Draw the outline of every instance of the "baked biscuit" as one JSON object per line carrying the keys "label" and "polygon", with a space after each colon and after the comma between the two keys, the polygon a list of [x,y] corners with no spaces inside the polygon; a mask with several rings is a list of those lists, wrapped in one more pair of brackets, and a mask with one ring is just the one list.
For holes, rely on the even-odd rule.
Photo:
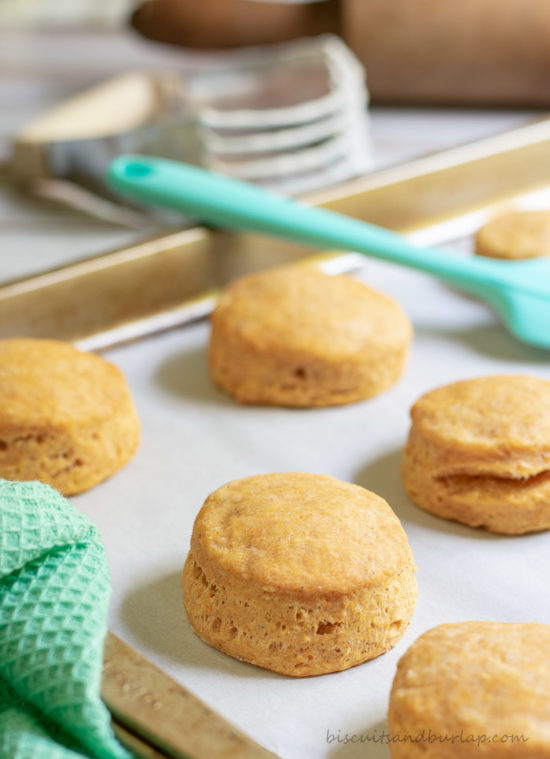
{"label": "baked biscuit", "polygon": [[99,356],[79,351],[69,344],[50,340],[18,338],[0,341],[0,477],[9,480],[37,480],[50,485],[66,495],[75,494],[88,489],[110,476],[133,456],[139,441],[139,424],[127,384],[120,370]]}
{"label": "baked biscuit", "polygon": [[515,260],[550,255],[550,210],[542,211],[518,211],[505,214],[496,217],[483,226],[477,233],[475,239],[475,252],[479,255],[490,257]]}
{"label": "baked biscuit", "polygon": [[418,400],[411,410],[412,426],[404,454],[402,472],[405,489],[416,505],[438,516],[501,533],[517,534],[550,528],[550,382],[534,377],[517,375],[513,376],[491,376],[458,382],[431,391]]}
{"label": "baked biscuit", "polygon": [[255,476],[230,482],[210,495],[195,520],[190,550],[183,573],[184,607],[194,631],[210,645],[234,657],[283,674],[301,677],[343,670],[384,653],[400,639],[410,621],[416,598],[415,566],[407,538],[396,515],[382,498],[360,487],[323,475],[289,473]]}
{"label": "baked biscuit", "polygon": [[550,625],[530,623],[470,622],[440,625],[423,634],[408,650],[399,662],[391,693],[388,714],[391,756],[395,759],[466,759],[476,757],[487,759],[506,759],[511,758],[548,759],[550,752]]}
{"label": "baked biscuit", "polygon": [[386,296],[347,276],[330,276],[310,268],[290,266],[246,276],[228,287],[222,295],[212,317],[212,331],[209,350],[209,364],[212,377],[217,384],[241,403],[309,407],[345,404],[368,398],[381,392],[397,381],[404,367],[412,334],[410,323],[398,304]]}

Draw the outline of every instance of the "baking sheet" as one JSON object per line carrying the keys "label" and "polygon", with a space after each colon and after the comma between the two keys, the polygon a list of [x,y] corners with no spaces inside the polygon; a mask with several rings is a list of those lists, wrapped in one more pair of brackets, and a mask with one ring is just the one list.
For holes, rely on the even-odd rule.
{"label": "baking sheet", "polygon": [[[99,350],[192,321],[211,312],[215,290],[244,273],[311,257],[312,250],[296,243],[243,232],[195,227],[147,239],[108,253],[42,273],[0,285],[0,338],[24,335],[72,340],[85,350]],[[514,130],[371,174],[308,197],[306,201],[401,232],[414,233],[413,242],[428,244],[473,230],[494,214],[513,207],[539,207],[549,204],[550,118],[546,118]],[[349,270],[349,257],[332,252],[331,269]]]}
{"label": "baking sheet", "polygon": [[[417,337],[410,365],[399,386],[371,401],[339,409],[297,412],[240,408],[211,388],[202,359],[208,327],[199,324],[106,354],[121,365],[129,377],[143,423],[143,443],[134,461],[109,481],[72,501],[99,523],[108,549],[113,577],[112,626],[154,659],[284,756],[387,757],[387,749],[372,743],[355,746],[326,742],[325,729],[369,731],[384,719],[386,698],[397,657],[423,628],[448,617],[489,616],[502,597],[510,604],[530,579],[519,575],[531,561],[533,578],[544,577],[544,536],[501,540],[443,523],[416,510],[403,496],[392,451],[402,444],[407,427],[407,407],[420,391],[437,383],[487,370],[512,370],[515,365],[545,376],[548,358],[512,342],[482,307],[438,289],[433,312],[423,300],[433,292],[416,284],[425,278],[406,272],[399,282],[386,266],[369,264],[367,275],[381,287],[400,296],[416,322]],[[192,521],[206,494],[223,481],[244,474],[298,467],[316,469],[365,483],[385,494],[403,519],[419,564],[420,597],[412,626],[395,651],[348,672],[309,680],[292,681],[235,662],[201,644],[188,630],[180,604],[179,573],[187,548]],[[147,47],[128,33],[106,35],[88,30],[77,35],[41,30],[38,34],[10,33],[0,51],[5,71],[0,93],[6,103],[0,128],[0,158],[7,158],[8,137],[38,112],[97,80],[132,67],[148,70],[186,65],[181,51]],[[4,253],[0,274],[1,281],[26,276],[132,241],[136,235],[45,204],[28,203],[12,194],[0,176],[0,221]],[[378,168],[517,126],[537,115],[523,111],[387,108],[372,111],[372,131]],[[504,560],[494,567],[495,583],[484,577],[483,556],[491,563],[493,545],[504,555],[508,544],[511,554],[501,576],[515,575],[519,588],[510,593],[499,574]],[[476,557],[487,599],[486,609],[475,584],[462,577],[468,548],[482,552]],[[518,599],[514,618],[548,611],[547,589],[531,613],[529,603],[537,599],[536,586],[526,599]],[[438,195],[456,200],[450,186]],[[418,287],[416,294],[408,291],[408,282]],[[538,557],[530,546],[539,541]],[[225,237],[218,252],[225,253]],[[453,553],[445,553],[450,540]]]}
{"label": "baking sheet", "polygon": [[[282,759],[388,758],[389,752],[384,735],[388,696],[397,660],[422,631],[442,622],[472,619],[549,622],[550,535],[545,533],[516,537],[497,536],[441,520],[417,509],[407,498],[400,483],[399,462],[409,425],[408,408],[422,393],[438,385],[465,378],[494,373],[530,373],[550,380],[550,354],[521,344],[509,335],[488,308],[427,276],[384,263],[367,260],[360,275],[366,282],[398,299],[412,319],[416,333],[410,362],[398,385],[367,402],[337,408],[306,410],[242,407],[213,387],[207,373],[205,355],[209,326],[204,322],[109,351],[106,356],[122,368],[129,380],[142,422],[142,444],[133,462],[108,481],[72,501],[99,525],[108,553],[113,583],[110,628]],[[341,673],[294,680],[236,661],[207,646],[192,633],[182,608],[180,580],[195,515],[209,492],[229,480],[253,474],[299,470],[324,473],[367,487],[385,497],[403,522],[418,565],[419,598],[412,624],[396,648],[375,660]]]}
{"label": "baking sheet", "polygon": [[[121,473],[72,501],[100,526],[113,572],[112,629],[221,713],[282,758],[389,757],[384,731],[388,697],[397,659],[422,631],[440,622],[467,619],[550,620],[546,577],[550,568],[547,534],[506,539],[445,522],[419,511],[407,499],[400,484],[399,461],[408,430],[408,409],[421,393],[439,384],[487,373],[524,372],[550,378],[550,355],[515,342],[486,307],[425,276],[369,260],[360,274],[366,282],[398,299],[413,319],[416,335],[410,363],[400,383],[384,394],[364,403],[332,409],[294,410],[240,407],[213,387],[206,371],[205,352],[209,325],[201,323],[105,352],[127,374],[143,423],[143,441],[135,459]],[[326,473],[363,485],[386,497],[403,521],[419,566],[419,601],[412,625],[394,651],[347,672],[295,681],[233,660],[196,639],[186,621],[181,601],[180,578],[195,515],[209,492],[230,479],[259,473],[294,470]],[[550,154],[550,120],[502,136],[381,172],[322,195],[320,203],[397,229],[413,230],[409,237],[418,244],[430,244],[469,233],[498,207],[508,207],[518,192],[522,192],[521,207],[549,206],[547,161]],[[195,229],[182,249],[201,260],[203,252],[227,279],[280,251],[289,261],[304,254],[259,236]],[[12,305],[22,313],[31,313],[20,297],[24,290],[55,317],[60,301],[39,288],[42,277],[14,286]],[[77,301],[95,305],[94,315],[103,314],[103,302],[126,303],[117,296],[99,300],[91,294]],[[129,282],[128,303],[138,300],[136,282],[123,275],[116,280]],[[67,270],[51,277],[72,292]],[[8,296],[2,328],[13,328]],[[137,262],[134,248],[111,255]],[[461,239],[455,247],[465,251],[470,243]]]}

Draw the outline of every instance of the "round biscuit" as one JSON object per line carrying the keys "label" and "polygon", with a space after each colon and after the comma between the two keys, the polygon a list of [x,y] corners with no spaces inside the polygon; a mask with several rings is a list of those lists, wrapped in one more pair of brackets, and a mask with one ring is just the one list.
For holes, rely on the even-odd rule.
{"label": "round biscuit", "polygon": [[416,505],[439,516],[502,533],[517,534],[550,528],[550,381],[521,374],[483,377],[459,382],[435,389],[421,397],[411,409],[412,425],[402,461],[402,477],[407,492]]}
{"label": "round biscuit", "polygon": [[16,338],[0,341],[0,477],[9,480],[38,480],[52,486],[65,495],[72,495],[87,490],[113,474],[132,457],[139,443],[139,423],[126,381],[119,369],[99,356],[79,351],[70,344],[52,340]]}
{"label": "round biscuit", "polygon": [[550,625],[531,623],[510,623],[469,621],[437,626],[420,636],[399,661],[390,696],[388,720],[389,745],[393,759],[520,759],[545,759],[550,756],[550,660]]}
{"label": "round biscuit", "polygon": [[342,670],[372,658],[391,648],[402,637],[412,615],[416,597],[415,567],[407,539],[396,515],[382,498],[358,486],[345,483],[328,476],[303,473],[259,475],[230,482],[210,495],[196,518],[183,576],[184,604],[188,618],[195,632],[210,645],[234,657],[287,675],[306,676]]}
{"label": "round biscuit", "polygon": [[410,322],[396,301],[345,275],[330,276],[306,267],[289,266],[246,276],[231,285],[224,291],[212,316],[212,329],[209,350],[209,365],[212,378],[217,385],[241,403],[304,407],[327,406],[356,402],[376,395],[395,383],[403,371],[412,335]]}
{"label": "round biscuit", "polygon": [[512,260],[517,260],[550,255],[550,210],[541,211],[517,211],[499,215],[480,228],[475,237],[475,254],[488,257]]}

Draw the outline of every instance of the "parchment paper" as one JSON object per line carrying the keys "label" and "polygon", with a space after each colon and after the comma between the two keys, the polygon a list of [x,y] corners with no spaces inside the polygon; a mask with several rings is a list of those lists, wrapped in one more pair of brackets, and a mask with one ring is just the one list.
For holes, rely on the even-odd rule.
{"label": "parchment paper", "polygon": [[[317,759],[388,758],[389,752],[384,735],[388,696],[398,658],[423,631],[440,623],[472,619],[549,622],[550,533],[504,538],[439,519],[417,509],[405,496],[399,474],[400,455],[409,429],[409,407],[422,393],[440,384],[485,374],[530,373],[550,380],[550,354],[521,344],[508,334],[487,307],[421,274],[368,260],[361,274],[365,281],[399,300],[414,322],[415,338],[410,362],[399,384],[372,400],[344,407],[315,410],[241,407],[213,387],[207,373],[205,355],[209,326],[202,323],[106,353],[127,375],[142,422],[142,444],[135,458],[124,470],[91,491],[73,499],[75,505],[98,523],[107,549],[112,573],[111,628],[261,743],[285,759]],[[180,580],[194,518],[208,493],[229,480],[253,474],[297,470],[324,473],[367,487],[386,498],[403,522],[418,565],[419,599],[411,626],[394,650],[372,661],[341,673],[305,679],[289,679],[232,659],[206,645],[191,632],[182,607]]]}

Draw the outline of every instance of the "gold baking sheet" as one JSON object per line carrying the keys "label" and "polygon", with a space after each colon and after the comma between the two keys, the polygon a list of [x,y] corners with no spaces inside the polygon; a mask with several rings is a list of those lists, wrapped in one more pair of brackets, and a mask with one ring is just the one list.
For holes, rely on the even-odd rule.
{"label": "gold baking sheet", "polygon": [[[395,388],[363,404],[310,411],[241,407],[212,388],[205,367],[206,324],[111,350],[108,355],[128,377],[143,426],[143,441],[133,461],[102,485],[74,499],[75,505],[98,525],[108,553],[113,581],[110,626],[115,632],[269,750],[287,759],[387,759],[388,750],[382,739],[388,692],[397,659],[420,633],[432,625],[467,618],[550,622],[543,599],[548,568],[547,533],[515,539],[495,536],[436,519],[410,505],[399,486],[399,461],[408,426],[408,408],[428,388],[476,374],[503,372],[548,373],[548,354],[515,342],[480,304],[439,286],[432,278],[377,262],[369,267],[369,284],[394,296],[411,316],[417,337],[407,371]],[[395,649],[363,666],[325,677],[300,680],[279,677],[229,658],[203,644],[189,630],[181,605],[180,577],[194,518],[208,492],[229,479],[273,470],[322,472],[365,486],[386,498],[403,522],[419,567],[419,601],[411,627]],[[80,346],[99,350],[206,315],[215,301],[215,289],[239,273],[288,261],[322,263],[336,269],[355,265],[355,257],[335,254],[313,259],[308,249],[262,237],[195,228],[158,238],[0,288],[0,335],[28,334],[78,340]],[[423,243],[464,236],[488,214],[528,198],[539,203],[549,185],[550,120],[379,173],[312,198],[322,205],[400,230]],[[344,742],[347,735],[361,738],[361,743]]]}
{"label": "gold baking sheet", "polygon": [[[215,301],[215,291],[230,280],[246,272],[311,258],[312,250],[300,245],[257,235],[195,227],[152,239],[76,263],[0,286],[0,338],[22,335],[72,340],[89,349],[101,349],[192,321],[209,313]],[[550,119],[545,119],[512,131],[382,171],[308,198],[309,202],[405,233],[434,230],[429,242],[450,238],[448,221],[473,217],[478,224],[486,215],[550,186]],[[332,261],[332,270],[345,270],[356,265],[356,259],[335,254],[312,260],[318,265]]]}

